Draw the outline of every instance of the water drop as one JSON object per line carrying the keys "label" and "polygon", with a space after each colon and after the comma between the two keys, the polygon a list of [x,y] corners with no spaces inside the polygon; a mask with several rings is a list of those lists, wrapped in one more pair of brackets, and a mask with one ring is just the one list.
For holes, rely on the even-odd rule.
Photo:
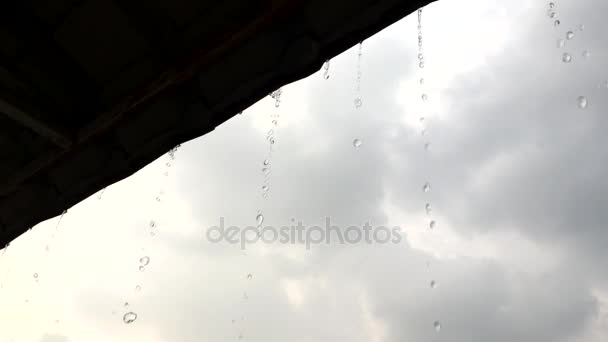
{"label": "water drop", "polygon": [[559,26],[560,24],[560,20],[555,20],[554,22],[554,26]]}
{"label": "water drop", "polygon": [[267,175],[268,174],[270,173],[270,168],[266,168],[268,167],[264,168],[263,167],[262,172]]}
{"label": "water drop", "polygon": [[271,136],[272,136],[274,132],[271,128],[268,132],[268,135]]}
{"label": "water drop", "polygon": [[139,266],[139,271],[142,272],[146,269],[145,268],[144,266]]}
{"label": "water drop", "polygon": [[568,31],[566,34],[566,38],[569,40],[573,39],[574,37],[574,32],[572,31]]}
{"label": "water drop", "polygon": [[419,84],[423,85],[421,84],[424,84],[425,81],[424,78],[420,78],[419,83]]}
{"label": "water drop", "polygon": [[357,109],[361,107],[362,106],[362,102],[361,98],[357,97],[356,99],[355,97],[354,104]]}
{"label": "water drop", "polygon": [[147,256],[145,256],[140,258],[140,262],[143,266],[147,266],[149,264],[150,260],[151,259]]}
{"label": "water drop", "polygon": [[268,164],[269,166],[269,162],[270,163],[268,159],[267,159],[263,161],[263,165],[267,166]]}
{"label": "water drop", "polygon": [[438,332],[441,330],[441,323],[439,321],[435,321],[433,324],[435,330]]}
{"label": "water drop", "polygon": [[171,167],[171,163],[169,162],[167,162],[166,165],[167,167]]}
{"label": "water drop", "polygon": [[429,193],[431,186],[429,185],[431,184],[427,182],[427,183],[424,184],[422,188],[423,192],[427,193],[428,191]]}
{"label": "water drop", "polygon": [[572,57],[569,53],[565,52],[562,57],[562,61],[565,63],[570,63],[572,61]]}
{"label": "water drop", "polygon": [[429,223],[429,227],[430,229],[434,229],[436,226],[436,221],[432,220]]}
{"label": "water drop", "polygon": [[278,121],[276,120],[272,120],[272,124],[275,126],[278,126]]}
{"label": "water drop", "polygon": [[550,2],[549,5],[550,8],[554,8],[555,4],[552,2]]}
{"label": "water drop", "polygon": [[156,226],[156,225],[155,221],[150,221],[149,225],[151,228],[155,228]]}
{"label": "water drop", "polygon": [[330,76],[329,75],[330,60],[326,60],[323,67],[324,71],[323,77],[325,80],[329,79]]}
{"label": "water drop", "polygon": [[437,284],[435,280],[432,280],[430,283],[430,287],[432,288],[436,288]]}
{"label": "water drop", "polygon": [[362,141],[359,139],[354,139],[353,141],[353,145],[355,148],[359,148],[362,144]]}
{"label": "water drop", "polygon": [[123,306],[124,305],[126,307],[130,306],[129,305],[129,303],[128,302],[124,302]]}
{"label": "water drop", "polygon": [[260,225],[263,223],[264,219],[263,213],[262,215],[261,213],[256,216],[256,220],[259,226]]}
{"label": "water drop", "polygon": [[581,109],[585,109],[587,107],[588,101],[587,103],[587,98],[584,96],[579,96],[577,100],[578,104],[578,107]]}
{"label": "water drop", "polygon": [[422,61],[420,61],[418,66],[420,67],[418,68],[424,68],[424,62]]}
{"label": "water drop", "polygon": [[275,139],[271,137],[269,140],[270,144],[274,144],[275,143]]}
{"label": "water drop", "polygon": [[418,59],[421,60],[424,58],[422,53],[418,53]]}
{"label": "water drop", "polygon": [[141,286],[139,285],[138,285],[135,287],[135,291],[138,292],[142,291],[141,290]]}
{"label": "water drop", "polygon": [[129,313],[125,313],[125,314],[123,317],[123,321],[125,324],[129,324],[134,322],[137,318],[137,314],[133,312],[127,312]]}
{"label": "water drop", "polygon": [[588,50],[584,50],[582,54],[583,57],[585,58],[589,58],[590,56],[590,52]]}
{"label": "water drop", "polygon": [[560,48],[564,48],[566,44],[566,41],[565,40],[560,38],[560,39],[557,40],[557,47]]}
{"label": "water drop", "polygon": [[430,203],[426,203],[425,208],[426,214],[429,215],[432,211],[431,205]]}
{"label": "water drop", "polygon": [[557,17],[557,13],[553,11],[550,13],[550,18],[554,19],[555,18]]}
{"label": "water drop", "polygon": [[421,97],[422,100],[425,101],[429,98],[428,97],[426,94],[422,94]]}
{"label": "water drop", "polygon": [[34,273],[33,276],[36,280],[38,277],[38,273]]}
{"label": "water drop", "polygon": [[263,186],[262,187],[262,191],[267,192],[269,189],[270,188],[266,185],[265,185]]}
{"label": "water drop", "polygon": [[251,280],[253,276],[250,272],[248,275],[247,273],[247,279],[250,280]]}

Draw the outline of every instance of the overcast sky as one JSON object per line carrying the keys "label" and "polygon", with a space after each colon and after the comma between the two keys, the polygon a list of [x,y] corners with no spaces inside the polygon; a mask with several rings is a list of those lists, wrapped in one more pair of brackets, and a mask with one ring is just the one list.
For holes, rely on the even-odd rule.
{"label": "overcast sky", "polygon": [[[555,0],[559,27],[547,15],[548,1],[441,0],[423,10],[424,70],[417,67],[416,15],[409,16],[363,43],[361,88],[362,108],[355,109],[357,46],[331,60],[328,81],[319,72],[302,81],[284,87],[278,111],[268,97],[205,136],[182,145],[172,162],[166,155],[133,176],[78,204],[63,217],[44,222],[12,243],[0,258],[0,342],[150,341],[154,342],[229,341],[241,339],[249,341],[432,341],[469,342],[608,341],[608,209],[607,89],[608,71],[608,3],[604,0]],[[397,244],[317,245],[308,250],[301,244],[256,244],[248,247],[207,241],[204,232],[224,218],[227,225],[253,226],[259,209],[270,226],[292,225],[291,218],[309,225],[324,225],[326,216],[342,228],[371,221],[373,225],[401,226],[403,239]],[[268,199],[261,197],[262,163],[268,151],[267,131],[278,112]],[[133,324],[123,324],[123,315],[131,311],[139,315]],[[575,36],[560,49],[557,42],[571,29]],[[588,107],[579,109],[577,97],[586,96]],[[151,258],[143,271],[138,270],[142,256]],[[572,55],[572,63],[561,62],[564,51]],[[420,117],[424,117],[427,134],[421,135]],[[421,189],[428,180],[432,189],[426,194]],[[425,203],[431,203],[432,215],[425,214]],[[354,138],[363,141],[359,149],[353,146]],[[428,226],[431,219],[438,223],[432,231]]]}

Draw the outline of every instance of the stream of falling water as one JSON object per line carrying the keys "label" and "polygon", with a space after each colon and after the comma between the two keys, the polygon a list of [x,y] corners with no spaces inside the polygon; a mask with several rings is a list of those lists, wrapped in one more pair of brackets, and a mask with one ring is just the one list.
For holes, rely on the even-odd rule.
{"label": "stream of falling water", "polygon": [[358,109],[362,106],[363,102],[361,96],[361,79],[362,73],[361,69],[362,49],[362,43],[364,42],[360,41],[358,45],[357,66],[356,82],[355,95],[354,104],[356,109]]}
{"label": "stream of falling water", "polygon": [[[160,205],[163,199],[168,182],[169,171],[176,158],[175,154],[182,145],[178,145],[167,152],[167,160],[163,174],[164,181],[163,181],[158,194],[154,197],[155,202]],[[138,314],[130,309],[126,309],[130,307],[130,305],[128,301],[125,301],[123,305],[127,312],[123,315],[122,319],[125,324],[131,324],[138,318]],[[151,260],[145,247],[142,247],[142,255],[138,261],[138,271],[143,272],[145,271]],[[150,236],[150,238],[154,238],[157,234],[158,230],[158,225],[154,218],[149,221],[146,230]],[[137,295],[142,289],[142,287],[138,282],[133,289]]]}
{"label": "stream of falling water", "polygon": [[[428,96],[425,91],[425,82],[423,70],[425,66],[424,52],[423,47],[422,16],[423,11],[421,7],[417,12],[418,51],[417,58],[417,63],[420,70],[420,77],[417,83],[420,89],[420,99],[424,108],[425,104],[428,99]],[[421,135],[423,138],[423,145],[424,151],[428,153],[430,149],[431,143],[427,133],[426,122],[427,121],[424,115],[420,116],[421,130]],[[428,230],[435,230],[437,223],[432,217],[432,206],[429,200],[424,205],[424,210],[428,218]],[[422,190],[424,194],[428,194],[431,190],[431,184],[427,179],[422,186]],[[435,331],[439,332],[441,329],[441,324],[439,320],[435,320],[432,325]],[[431,279],[429,283],[431,289],[435,289],[438,284],[434,279]]]}
{"label": "stream of falling water", "polygon": [[[559,18],[557,9],[558,9],[557,1],[552,1],[548,3],[547,16],[553,21],[553,25],[557,28],[562,24],[561,20]],[[569,29],[565,34],[564,39],[560,36],[557,40],[557,47],[561,49],[567,48],[568,42],[574,39],[576,35],[573,29]],[[568,51],[564,51],[561,56],[562,63],[569,64],[575,61],[575,59],[572,53]],[[588,102],[587,97],[583,95],[579,95],[576,100],[579,109],[583,109],[587,108]],[[589,58],[591,54],[589,50],[586,49],[581,52],[581,56],[585,59]],[[578,31],[583,32],[585,28],[584,24],[580,24],[578,27]]]}
{"label": "stream of falling water", "polygon": [[[261,168],[264,179],[261,188],[261,195],[264,200],[268,199],[271,192],[272,157],[276,139],[276,134],[279,127],[280,112],[279,109],[281,103],[282,87],[270,93],[270,97],[275,101],[274,105],[275,109],[270,116],[271,123],[269,131],[267,133],[266,138],[268,145],[268,151],[266,156],[262,163]],[[263,209],[259,209],[256,214],[255,219],[258,237],[260,237],[263,231],[264,214]],[[249,297],[247,290],[248,286],[246,284],[242,297],[242,301],[248,301]],[[324,67],[325,73],[324,78],[328,80],[329,61],[327,61]],[[237,340],[240,340],[244,338],[242,326],[238,330]],[[253,273],[250,272],[245,275],[245,280],[250,282],[253,278]],[[242,315],[240,322],[244,321],[246,315]],[[237,322],[234,318],[230,321],[234,324]]]}

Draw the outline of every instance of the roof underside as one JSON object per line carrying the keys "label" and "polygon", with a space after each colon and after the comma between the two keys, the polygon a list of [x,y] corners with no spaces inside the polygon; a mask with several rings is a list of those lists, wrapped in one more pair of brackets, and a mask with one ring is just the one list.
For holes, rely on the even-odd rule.
{"label": "roof underside", "polygon": [[317,71],[325,60],[331,58],[432,1],[428,0],[227,0],[223,1],[183,0],[114,1],[108,0],[22,0],[7,2],[0,14],[0,181],[0,246],[4,246],[36,224],[57,215],[104,187],[127,177],[179,144],[205,134],[281,86],[305,77]]}

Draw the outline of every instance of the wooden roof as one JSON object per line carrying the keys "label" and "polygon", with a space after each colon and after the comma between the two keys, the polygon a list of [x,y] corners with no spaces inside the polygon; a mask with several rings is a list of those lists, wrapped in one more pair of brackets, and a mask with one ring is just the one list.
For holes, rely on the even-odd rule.
{"label": "wooden roof", "polygon": [[179,144],[205,134],[281,86],[305,77],[319,70],[322,63],[430,2],[426,0],[157,0],[135,1],[89,0],[21,0],[4,2],[0,17],[0,246],[4,246],[36,224],[57,215],[106,186],[127,177]]}

